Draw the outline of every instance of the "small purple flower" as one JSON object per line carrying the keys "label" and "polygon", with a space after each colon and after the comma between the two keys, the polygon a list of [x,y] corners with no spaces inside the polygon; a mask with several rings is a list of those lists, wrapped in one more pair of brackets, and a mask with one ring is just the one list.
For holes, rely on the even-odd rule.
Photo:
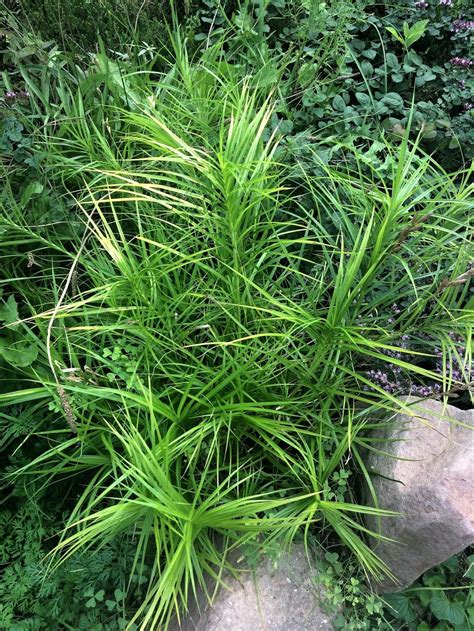
{"label": "small purple flower", "polygon": [[452,32],[457,33],[464,31],[468,31],[474,29],[474,20],[462,20],[458,19],[453,22],[451,29]]}
{"label": "small purple flower", "polygon": [[417,0],[419,1],[415,2],[415,7],[418,9],[424,9],[428,8],[429,4],[427,1],[428,0]]}
{"label": "small purple flower", "polygon": [[[462,336],[453,331],[448,331],[448,335],[453,344],[452,352],[446,352],[434,343],[433,335],[420,332],[418,336],[430,343],[432,353],[435,361],[432,370],[441,378],[449,379],[448,389],[457,384],[469,383],[474,377],[474,365],[471,367],[466,365],[466,360],[461,359],[466,355],[466,344]],[[367,378],[372,382],[372,387],[378,388],[388,393],[397,395],[410,393],[421,398],[441,396],[446,386],[431,380],[427,383],[412,383],[409,375],[399,366],[392,363],[387,359],[383,366],[366,371]],[[395,351],[383,349],[383,354],[389,358],[406,359],[408,355]],[[411,335],[403,334],[398,342],[404,350],[409,350]],[[364,390],[368,391],[373,390],[369,385],[363,385]],[[393,304],[392,311],[396,310],[397,306]]]}
{"label": "small purple flower", "polygon": [[18,99],[28,99],[30,96],[29,92],[24,90],[17,92],[10,90],[5,93],[4,98],[11,101]]}
{"label": "small purple flower", "polygon": [[444,6],[451,7],[453,4],[453,0],[439,0],[439,4],[440,6]]}
{"label": "small purple flower", "polygon": [[470,59],[456,56],[451,59],[450,62],[452,65],[460,67],[470,67],[473,63],[474,62]]}
{"label": "small purple flower", "polygon": [[471,102],[465,102],[463,106],[464,111],[469,112],[467,111],[471,111],[474,107],[474,104]]}
{"label": "small purple flower", "polygon": [[416,396],[424,397],[425,398],[433,395],[440,392],[441,388],[440,384],[436,384],[424,385],[412,385],[411,390],[412,394]]}

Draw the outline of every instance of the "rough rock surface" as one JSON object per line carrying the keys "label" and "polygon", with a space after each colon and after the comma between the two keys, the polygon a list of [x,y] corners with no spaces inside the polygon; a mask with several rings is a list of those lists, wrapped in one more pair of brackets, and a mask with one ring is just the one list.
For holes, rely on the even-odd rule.
{"label": "rough rock surface", "polygon": [[309,565],[303,545],[294,545],[290,553],[283,554],[278,560],[277,565],[269,559],[265,559],[254,572],[250,571],[239,576],[239,581],[233,578],[225,579],[229,589],[222,588],[217,595],[212,607],[204,607],[200,614],[197,610],[184,619],[181,626],[176,625],[171,627],[173,631],[332,631],[333,627],[329,616],[320,608],[321,596],[316,585],[316,569]]}
{"label": "rough rock surface", "polygon": [[385,580],[375,588],[381,592],[398,591],[408,586],[425,571],[464,549],[474,541],[474,410],[464,411],[438,401],[430,400],[416,403],[414,398],[406,397],[402,400],[409,406],[407,413],[399,413],[392,417],[378,436],[381,440],[376,448],[391,456],[370,452],[366,464],[370,471],[380,507],[402,513],[394,517],[382,517],[379,522],[373,518],[367,519],[369,528],[399,542],[394,544],[373,539],[372,546],[375,552],[390,568],[398,581]]}

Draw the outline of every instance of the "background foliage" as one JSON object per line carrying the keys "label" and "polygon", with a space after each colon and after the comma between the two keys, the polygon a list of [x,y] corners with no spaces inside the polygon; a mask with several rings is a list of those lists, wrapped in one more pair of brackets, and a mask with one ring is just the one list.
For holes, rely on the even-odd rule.
{"label": "background foliage", "polygon": [[5,7],[19,16],[25,28],[38,34],[46,41],[52,41],[58,44],[62,49],[80,53],[97,50],[100,38],[112,49],[124,52],[136,43],[146,42],[156,45],[166,36],[164,21],[170,14],[167,4],[150,0],[101,0],[94,2],[87,0],[63,0],[59,3],[55,0],[6,0]]}
{"label": "background foliage", "polygon": [[[260,82],[277,89],[280,99],[273,121],[287,137],[288,143],[302,158],[311,154],[312,136],[330,136],[353,141],[368,137],[375,141],[371,147],[373,160],[381,159],[376,144],[380,125],[395,139],[405,132],[413,100],[415,104],[412,133],[421,132],[425,150],[435,153],[437,160],[449,169],[468,164],[473,156],[474,138],[472,109],[474,102],[473,57],[473,34],[474,17],[470,0],[432,0],[371,3],[366,0],[332,0],[328,2],[273,0],[241,3],[208,0],[177,4],[176,9],[191,41],[213,41],[231,26],[235,34],[229,45],[228,56],[237,49],[239,62],[260,73]],[[99,39],[103,40],[107,48],[114,50],[126,41],[127,54],[138,53],[146,46],[161,48],[167,37],[165,23],[170,22],[171,12],[165,3],[104,1],[93,3],[83,0],[59,5],[55,2],[22,0],[10,4],[27,24],[32,24],[45,38],[57,41],[63,47],[97,51]],[[408,39],[396,35],[403,33],[404,24],[413,31]]]}

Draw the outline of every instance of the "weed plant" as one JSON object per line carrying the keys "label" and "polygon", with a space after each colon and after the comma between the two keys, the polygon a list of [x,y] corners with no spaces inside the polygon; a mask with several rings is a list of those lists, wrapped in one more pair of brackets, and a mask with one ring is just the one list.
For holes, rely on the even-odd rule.
{"label": "weed plant", "polygon": [[[108,546],[122,532],[134,538],[135,550],[130,577],[151,566],[147,593],[132,622],[147,630],[165,627],[175,613],[182,613],[197,590],[221,583],[229,552],[243,544],[288,547],[296,536],[332,532],[355,555],[364,571],[377,577],[386,570],[365,542],[364,514],[383,511],[359,505],[352,489],[341,487],[341,470],[357,471],[371,484],[360,451],[369,446],[375,411],[399,409],[397,396],[425,383],[439,383],[438,396],[467,391],[471,358],[469,211],[472,207],[469,171],[449,176],[405,137],[396,144],[384,143],[386,162],[383,174],[353,146],[342,147],[347,160],[321,166],[317,176],[295,161],[290,169],[279,161],[279,132],[269,132],[275,95],[223,58],[224,39],[206,47],[191,60],[179,33],[165,71],[126,67],[101,51],[86,70],[54,63],[48,99],[38,85],[38,75],[22,68],[32,107],[15,112],[25,129],[44,116],[34,141],[45,156],[35,185],[16,190],[23,166],[2,165],[7,177],[1,200],[2,304],[0,311],[1,422],[6,432],[3,446],[25,451],[31,441],[40,441],[41,451],[14,471],[40,492],[68,479],[75,504],[49,566],[53,568],[76,553]],[[370,377],[370,368],[388,358],[403,376],[402,385],[389,389]],[[44,192],[59,200],[63,215],[44,222]],[[455,357],[460,373],[435,371],[436,348],[448,368]],[[29,424],[26,440],[18,442],[18,419]],[[408,334],[415,345],[409,352],[399,341]]]}
{"label": "weed plant", "polygon": [[346,631],[393,631],[394,629],[406,631],[456,631],[469,630],[472,626],[474,612],[472,583],[474,558],[468,548],[465,552],[451,558],[439,566],[428,571],[409,588],[399,593],[381,595],[375,594],[367,589],[362,575],[351,559],[347,559],[335,552],[328,552],[318,561],[319,579],[324,586],[326,597],[326,606],[333,615],[334,627]]}

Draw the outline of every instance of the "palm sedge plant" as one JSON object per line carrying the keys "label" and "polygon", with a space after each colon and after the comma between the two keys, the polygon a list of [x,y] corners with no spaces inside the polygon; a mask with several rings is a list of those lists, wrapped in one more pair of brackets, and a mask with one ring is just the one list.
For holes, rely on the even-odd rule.
{"label": "palm sedge plant", "polygon": [[[321,167],[319,176],[290,173],[278,160],[279,133],[268,134],[273,97],[222,58],[223,42],[209,47],[194,61],[177,35],[173,63],[161,74],[122,72],[116,62],[105,58],[71,88],[68,111],[44,137],[48,158],[46,171],[50,185],[74,198],[74,221],[37,226],[30,220],[28,202],[18,202],[8,187],[2,201],[1,240],[13,254],[4,254],[2,333],[22,355],[3,353],[2,423],[18,411],[37,420],[31,436],[41,436],[48,446],[41,455],[15,473],[33,476],[44,487],[71,476],[77,500],[51,562],[53,568],[69,555],[101,545],[120,534],[133,532],[137,549],[131,575],[152,557],[154,566],[146,597],[133,618],[144,630],[165,627],[201,589],[210,597],[209,578],[220,585],[230,552],[244,544],[289,546],[296,536],[330,529],[357,557],[366,572],[377,577],[387,570],[365,542],[364,514],[387,514],[380,509],[358,504],[354,492],[337,501],[330,489],[333,474],[350,465],[370,481],[360,449],[369,447],[376,410],[399,410],[398,396],[370,379],[367,366],[390,359],[412,384],[429,380],[440,384],[442,394],[468,380],[469,350],[460,356],[451,332],[470,338],[468,283],[459,281],[468,268],[469,173],[460,182],[447,175],[406,140],[386,148],[392,171],[383,175],[353,148],[351,163]],[[447,367],[454,357],[462,364],[464,381],[455,383],[448,369],[442,375],[429,368],[429,358],[435,346],[442,348]],[[419,341],[423,349],[410,353],[398,343],[403,334]],[[394,317],[391,307],[397,302],[407,306]]]}

